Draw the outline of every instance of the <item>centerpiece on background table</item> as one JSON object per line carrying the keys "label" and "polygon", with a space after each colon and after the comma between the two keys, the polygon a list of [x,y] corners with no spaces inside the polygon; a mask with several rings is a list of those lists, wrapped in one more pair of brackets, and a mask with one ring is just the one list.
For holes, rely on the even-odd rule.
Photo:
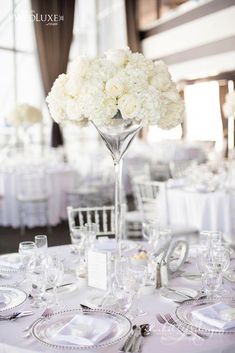
{"label": "centerpiece on background table", "polygon": [[137,133],[143,126],[156,125],[163,129],[171,129],[181,123],[184,112],[184,104],[169,73],[166,65],[161,61],[154,62],[138,53],[133,53],[128,49],[116,49],[107,51],[104,56],[91,59],[84,57],[79,57],[72,63],[71,68],[67,74],[62,74],[56,79],[47,99],[50,112],[54,120],[59,123],[69,121],[85,127],[90,121],[95,127],[111,153],[115,169],[115,237],[118,242],[121,238],[122,227],[121,223],[121,207],[122,161],[124,155]]}
{"label": "centerpiece on background table", "polygon": [[22,139],[23,141],[23,145],[25,148],[27,137],[27,129],[33,125],[42,122],[42,112],[37,108],[28,104],[24,103],[15,106],[13,110],[9,113],[7,117],[7,121],[14,127],[18,129],[19,128],[23,130],[23,135]]}

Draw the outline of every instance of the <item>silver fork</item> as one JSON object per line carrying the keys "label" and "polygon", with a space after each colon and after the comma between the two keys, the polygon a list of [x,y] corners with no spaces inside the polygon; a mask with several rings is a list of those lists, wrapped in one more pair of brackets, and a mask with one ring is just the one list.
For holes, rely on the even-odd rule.
{"label": "silver fork", "polygon": [[156,317],[159,322],[159,323],[163,324],[163,325],[167,323],[175,327],[181,332],[185,335],[187,336],[191,336],[192,335],[188,332],[184,332],[186,331],[182,329],[177,323],[173,324],[173,323],[167,320],[167,317],[165,320],[160,314],[156,314]]}
{"label": "silver fork", "polygon": [[[190,331],[191,333],[196,335],[201,338],[205,339],[209,338],[208,336],[204,334],[193,330],[188,327],[188,324],[186,327],[187,331]],[[169,323],[176,326],[176,325],[179,326],[177,323],[170,314],[166,314],[165,317],[168,322]]]}
{"label": "silver fork", "polygon": [[21,312],[14,312],[14,313],[7,315],[0,315],[0,320],[12,320],[16,318],[20,313]]}
{"label": "silver fork", "polygon": [[35,323],[42,319],[43,318],[47,318],[53,313],[52,309],[48,308],[47,308],[38,319],[34,320],[31,324],[24,329],[23,332],[25,332],[24,337],[29,337],[31,334],[31,330]]}

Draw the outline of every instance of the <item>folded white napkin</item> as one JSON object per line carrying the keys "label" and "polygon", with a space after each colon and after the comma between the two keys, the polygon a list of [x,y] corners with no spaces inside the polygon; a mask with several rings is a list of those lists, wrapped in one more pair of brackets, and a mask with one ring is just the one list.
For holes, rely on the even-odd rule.
{"label": "folded white napkin", "polygon": [[[224,312],[229,313],[227,312],[232,311],[235,309],[224,303],[220,302],[197,310],[192,311],[192,316],[197,319],[198,319],[207,324],[215,327],[222,330],[226,330],[235,327],[235,321],[234,319],[226,320],[224,318]],[[229,317],[229,314],[225,316]]]}
{"label": "folded white napkin", "polygon": [[74,344],[79,345],[86,345],[91,346],[100,342],[110,334],[114,327],[114,321],[110,319],[102,319],[85,315],[78,314],[63,327],[59,330],[53,338],[58,342],[65,342]]}
{"label": "folded white napkin", "polygon": [[105,237],[104,239],[98,239],[96,242],[96,247],[98,250],[109,251],[115,251],[117,246],[117,243],[115,239],[110,239]]}
{"label": "folded white napkin", "polygon": [[0,266],[7,267],[13,269],[18,270],[21,266],[20,258],[18,254],[12,254],[5,256],[7,255],[0,256]]}

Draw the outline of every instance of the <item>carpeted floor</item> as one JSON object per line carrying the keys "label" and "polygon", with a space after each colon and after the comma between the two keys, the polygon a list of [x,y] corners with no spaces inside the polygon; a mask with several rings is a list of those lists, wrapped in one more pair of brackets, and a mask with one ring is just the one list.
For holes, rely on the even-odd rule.
{"label": "carpeted floor", "polygon": [[30,229],[26,228],[24,236],[20,234],[20,229],[16,229],[9,227],[0,227],[0,254],[18,251],[18,246],[20,241],[30,240],[34,240],[34,236],[38,234],[46,234],[48,237],[48,242],[49,246],[66,244],[70,243],[70,239],[67,220],[54,227],[51,227],[51,229],[49,232],[46,227],[39,227]]}

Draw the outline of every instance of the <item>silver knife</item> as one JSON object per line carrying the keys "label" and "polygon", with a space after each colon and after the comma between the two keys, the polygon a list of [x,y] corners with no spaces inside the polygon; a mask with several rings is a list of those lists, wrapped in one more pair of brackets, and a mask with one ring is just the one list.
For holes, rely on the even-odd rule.
{"label": "silver knife", "polygon": [[140,329],[139,325],[135,331],[135,333],[133,339],[130,343],[128,347],[127,352],[135,352],[136,345],[138,340],[141,335],[141,327]]}
{"label": "silver knife", "polygon": [[168,287],[167,288],[168,290],[182,296],[187,298],[189,299],[193,299],[195,298],[191,296],[175,289]]}
{"label": "silver knife", "polygon": [[133,331],[132,333],[127,339],[121,349],[119,349],[119,352],[127,352],[132,344],[134,339],[135,334],[137,327],[135,324],[133,327]]}
{"label": "silver knife", "polygon": [[[57,288],[60,288],[68,286],[74,284],[72,282],[70,283],[68,283],[57,286]],[[48,287],[50,288],[46,288],[46,291],[50,291],[54,289],[53,287]]]}

